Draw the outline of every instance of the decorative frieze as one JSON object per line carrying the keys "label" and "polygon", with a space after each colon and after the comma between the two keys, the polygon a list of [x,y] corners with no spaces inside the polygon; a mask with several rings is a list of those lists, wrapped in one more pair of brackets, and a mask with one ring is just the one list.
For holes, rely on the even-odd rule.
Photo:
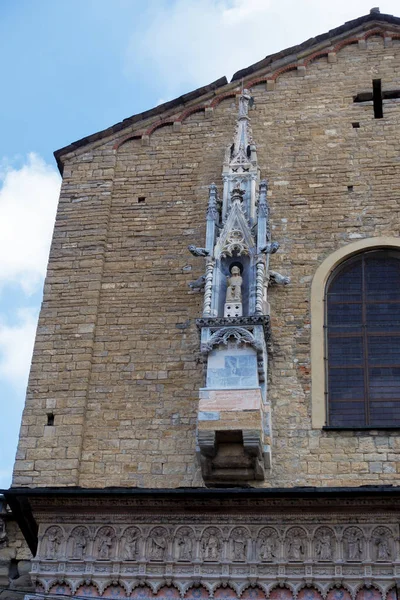
{"label": "decorative frieze", "polygon": [[104,516],[86,526],[58,516],[59,526],[50,521],[40,525],[38,551],[32,567],[32,574],[38,590],[54,593],[54,585],[66,585],[73,595],[81,595],[82,582],[87,580],[102,596],[114,580],[124,591],[124,597],[140,586],[147,585],[154,591],[165,585],[174,586],[182,597],[190,587],[201,581],[210,595],[225,582],[238,596],[251,582],[259,584],[264,591],[272,590],[278,582],[295,591],[312,582],[322,596],[326,598],[333,583],[353,590],[351,597],[364,585],[375,585],[384,592],[390,589],[398,579],[400,562],[397,521],[378,523],[354,516],[351,521],[327,516],[289,516],[282,518],[277,514],[262,518],[237,515],[221,521],[220,517],[208,515],[186,516],[184,525],[178,515],[169,515],[167,525],[161,515],[152,521],[139,514],[135,516],[135,524],[123,522],[115,516]]}

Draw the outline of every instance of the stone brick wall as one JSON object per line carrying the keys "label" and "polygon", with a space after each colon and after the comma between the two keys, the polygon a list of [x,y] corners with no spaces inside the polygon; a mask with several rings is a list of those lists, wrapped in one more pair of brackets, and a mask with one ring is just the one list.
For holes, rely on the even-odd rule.
{"label": "stone brick wall", "polygon": [[[187,253],[188,243],[203,246],[208,185],[214,181],[221,190],[221,171],[226,146],[231,144],[236,113],[235,99],[227,97],[211,111],[191,114],[179,128],[168,126],[154,130],[146,145],[136,138],[113,150],[116,138],[94,143],[69,155],[67,159],[15,470],[13,485],[43,486],[52,485],[169,487],[203,485],[195,456],[195,417],[202,376],[195,319],[201,314],[202,294],[190,291],[187,283],[202,274],[203,262]],[[264,486],[390,484],[400,480],[400,439],[395,432],[324,432],[311,428],[310,365],[310,287],[316,268],[330,253],[349,242],[365,237],[399,234],[399,195],[398,140],[400,105],[394,100],[384,102],[384,119],[374,119],[372,104],[352,103],[357,92],[372,90],[372,79],[381,78],[383,89],[400,88],[400,40],[385,44],[381,36],[370,36],[365,43],[345,46],[328,63],[327,56],[310,62],[306,68],[282,73],[276,80],[275,89],[267,91],[265,82],[251,88],[255,101],[251,121],[262,177],[268,177],[273,239],[279,241],[282,249],[271,258],[271,268],[292,277],[291,285],[270,288],[273,352],[270,362],[269,396],[272,401],[273,469]],[[54,426],[47,426],[47,413],[54,413]]]}

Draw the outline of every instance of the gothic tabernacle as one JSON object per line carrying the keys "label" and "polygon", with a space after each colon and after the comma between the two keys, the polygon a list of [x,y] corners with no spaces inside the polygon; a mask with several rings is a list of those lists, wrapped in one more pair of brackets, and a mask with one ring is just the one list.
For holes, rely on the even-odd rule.
{"label": "gothic tabernacle", "polygon": [[140,600],[397,600],[400,581],[400,181],[399,158],[400,19],[372,9],[371,13],[239,71],[230,83],[224,78],[63,148],[55,154],[63,180],[12,484],[0,499],[0,580],[2,599],[121,598]]}

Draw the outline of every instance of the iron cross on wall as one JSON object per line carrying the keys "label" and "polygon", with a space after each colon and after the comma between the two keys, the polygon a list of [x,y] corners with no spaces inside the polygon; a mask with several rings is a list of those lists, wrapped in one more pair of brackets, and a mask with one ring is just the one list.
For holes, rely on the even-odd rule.
{"label": "iron cross on wall", "polygon": [[400,89],[388,90],[382,92],[382,83],[381,79],[373,79],[372,84],[372,92],[362,92],[353,97],[353,101],[356,103],[369,101],[373,100],[374,118],[383,118],[383,99],[393,99],[400,98]]}

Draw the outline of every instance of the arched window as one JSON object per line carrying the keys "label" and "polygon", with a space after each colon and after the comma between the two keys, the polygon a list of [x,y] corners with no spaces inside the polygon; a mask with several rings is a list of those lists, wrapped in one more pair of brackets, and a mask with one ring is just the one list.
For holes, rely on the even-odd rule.
{"label": "arched window", "polygon": [[326,318],[325,323],[325,347],[327,410],[327,425],[335,427],[400,427],[400,252],[388,249],[363,252],[341,263],[332,274],[327,283],[325,291]]}

